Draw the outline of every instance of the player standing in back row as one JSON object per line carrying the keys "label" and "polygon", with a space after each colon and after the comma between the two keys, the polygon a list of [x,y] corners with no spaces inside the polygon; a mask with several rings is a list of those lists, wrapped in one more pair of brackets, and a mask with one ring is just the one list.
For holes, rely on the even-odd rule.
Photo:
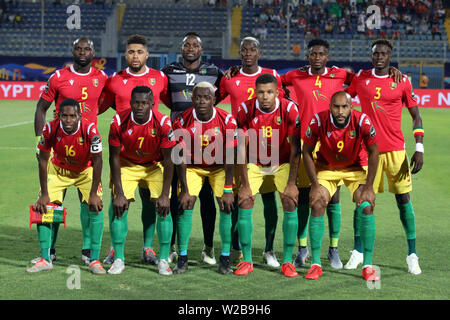
{"label": "player standing in back row", "polygon": [[[201,56],[203,52],[202,41],[199,35],[194,32],[188,32],[183,38],[181,46],[182,62],[174,62],[162,68],[162,70],[168,78],[169,83],[168,92],[168,106],[171,111],[171,119],[173,120],[180,114],[193,106],[192,99],[193,87],[200,82],[207,82],[218,88],[221,80],[223,76],[223,72],[216,66],[210,63],[201,61]],[[216,265],[216,259],[214,253],[213,242],[216,217],[216,209],[214,201],[214,195],[208,179],[207,179],[203,185],[199,195],[200,203],[200,210],[202,222],[204,241],[204,246],[202,252],[202,260],[206,263]],[[177,224],[176,221],[180,213],[178,209],[177,185],[178,177],[175,171],[172,184],[171,207],[174,231],[172,238],[172,246],[175,244],[175,240]],[[172,252],[169,258],[170,262],[176,259],[177,255],[175,248],[172,247]],[[215,95],[217,99],[218,90],[216,90]]]}
{"label": "player standing in back row", "polygon": [[[389,73],[390,64],[392,57],[393,46],[388,40],[380,39],[372,42],[372,63],[374,68],[370,70],[361,70],[354,78],[351,85],[347,90],[353,97],[358,95],[361,103],[361,110],[369,116],[373,123],[377,132],[380,156],[377,173],[374,183],[375,192],[384,192],[384,174],[388,178],[389,192],[394,193],[400,215],[400,219],[406,235],[408,250],[408,254],[406,260],[409,272],[417,275],[421,273],[416,248],[415,216],[409,193],[412,191],[411,173],[415,174],[420,171],[423,165],[423,156],[424,150],[423,143],[424,131],[421,117],[410,81],[405,75],[402,82],[396,83]],[[411,170],[405,149],[405,143],[401,127],[401,118],[403,105],[407,107],[413,121],[413,132],[416,142],[415,152],[411,159],[412,172]],[[349,261],[346,265],[345,269],[354,269],[362,260],[362,254],[358,247],[357,240]],[[356,241],[360,230],[354,230]]]}
{"label": "player standing in back row", "polygon": [[[162,100],[166,103],[166,96],[168,81],[166,76],[161,71],[150,68],[146,65],[149,55],[146,37],[139,35],[133,35],[128,38],[125,56],[128,67],[125,69],[113,74],[108,80],[106,84],[99,103],[99,113],[102,113],[110,107],[114,108],[118,114],[126,110],[130,110],[131,91],[138,86],[146,86],[152,89],[154,104],[153,110],[157,111],[159,102]],[[156,265],[158,262],[153,246],[156,218],[155,204],[149,200],[150,193],[145,184],[139,184],[139,192],[142,203],[141,219],[143,226],[143,249],[141,258],[144,262]],[[107,264],[113,263],[114,255],[112,248],[103,262]],[[113,208],[109,208],[108,213],[110,217],[113,215]]]}
{"label": "player standing in back row", "polygon": [[[276,70],[273,69],[263,68],[258,65],[258,60],[261,56],[260,44],[258,40],[252,37],[247,37],[241,40],[240,49],[240,53],[242,66],[236,74],[230,79],[223,77],[219,87],[220,95],[220,99],[225,99],[229,94],[231,101],[231,110],[233,117],[237,117],[239,106],[244,102],[255,98],[256,80],[261,74],[271,74],[276,77],[278,84],[279,99],[284,98],[284,92],[282,89],[281,80]],[[277,204],[275,194],[276,189],[269,179],[266,179],[259,191],[263,202],[264,210],[266,244],[263,253],[263,258],[267,265],[275,268],[280,266],[273,250],[273,246],[278,219],[277,208]],[[237,263],[237,258],[242,254],[239,254],[239,242],[237,229],[235,226],[237,222],[238,208],[237,203],[233,211],[233,244],[230,258],[232,263]],[[236,167],[235,183],[237,188],[239,185],[239,175]]]}
{"label": "player standing in back row", "polygon": [[[82,119],[91,123],[97,123],[98,103],[99,98],[107,79],[107,75],[102,71],[92,67],[92,60],[95,54],[94,46],[92,41],[84,36],[75,40],[72,47],[72,53],[74,60],[73,64],[69,67],[55,71],[49,79],[45,88],[41,95],[36,108],[34,124],[36,139],[36,144],[39,140],[45,123],[46,113],[53,101],[55,101],[56,113],[56,118],[59,113],[59,106],[62,101],[66,99],[75,99],[80,103]],[[91,250],[91,243],[89,227],[90,223],[88,205],[81,202],[80,211],[80,216],[83,240],[82,253],[82,260],[89,265]],[[52,236],[51,255],[53,260],[56,260],[56,256],[55,245],[59,228],[56,226],[52,231]],[[78,189],[79,200],[82,201],[82,195]]]}

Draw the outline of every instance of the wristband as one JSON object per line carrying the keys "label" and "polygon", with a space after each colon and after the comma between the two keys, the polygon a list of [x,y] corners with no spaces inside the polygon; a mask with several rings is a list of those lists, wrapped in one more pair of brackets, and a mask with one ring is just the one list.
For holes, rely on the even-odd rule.
{"label": "wristband", "polygon": [[224,189],[223,192],[226,193],[231,193],[233,192],[232,187],[233,189],[232,185],[224,185]]}
{"label": "wristband", "polygon": [[423,143],[416,143],[416,152],[419,152],[424,153],[424,147]]}
{"label": "wristband", "polygon": [[424,131],[423,127],[414,127],[413,129],[413,133],[414,137],[419,136],[424,136]]}

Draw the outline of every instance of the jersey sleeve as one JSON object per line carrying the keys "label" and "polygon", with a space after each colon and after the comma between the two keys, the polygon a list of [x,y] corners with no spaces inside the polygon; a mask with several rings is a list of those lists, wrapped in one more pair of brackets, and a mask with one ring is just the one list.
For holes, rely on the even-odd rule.
{"label": "jersey sleeve", "polygon": [[112,84],[111,84],[113,75],[112,77],[107,78],[105,85],[99,98],[98,105],[98,113],[100,114],[107,110],[109,107],[113,107],[115,103],[115,96],[112,90],[111,91]]}
{"label": "jersey sleeve", "polygon": [[354,75],[348,87],[344,89],[353,99],[357,94],[356,87],[356,83],[358,80],[358,76],[356,75]]}
{"label": "jersey sleeve", "polygon": [[223,100],[228,96],[228,92],[226,86],[227,82],[227,78],[226,77],[222,77],[222,78],[219,85],[219,89],[218,100],[217,102],[219,102]]}
{"label": "jersey sleeve", "polygon": [[291,76],[291,72],[290,71],[280,76],[281,81],[283,85],[288,86],[292,85],[291,77],[289,76]]}
{"label": "jersey sleeve", "polygon": [[319,138],[319,115],[315,114],[310,123],[304,134],[303,138],[303,142],[306,143],[311,146],[315,146]]}
{"label": "jersey sleeve", "polygon": [[282,86],[283,84],[280,75],[274,69],[274,76],[276,77],[277,81],[277,88],[279,93],[278,98],[280,99],[284,98],[285,94]]}
{"label": "jersey sleeve", "polygon": [[160,99],[170,110],[171,105],[171,101],[169,97],[170,96],[169,91],[169,83],[168,78],[164,72],[162,70],[161,73],[163,84],[163,89],[160,94]]}
{"label": "jersey sleeve", "polygon": [[288,106],[288,110],[287,114],[288,120],[287,118],[288,130],[288,136],[300,136],[300,121],[299,112],[297,106],[292,102],[290,102]]}
{"label": "jersey sleeve", "polygon": [[353,72],[346,71],[346,77],[344,83],[345,85],[349,86],[351,83],[355,75]]}
{"label": "jersey sleeve", "polygon": [[369,146],[374,144],[377,143],[376,131],[374,126],[371,121],[368,115],[364,114],[363,113],[361,117],[359,123],[363,141],[365,145]]}
{"label": "jersey sleeve", "polygon": [[53,146],[52,139],[53,141],[52,136],[51,124],[49,121],[44,127],[42,133],[41,138],[38,144],[39,151],[40,150],[44,152],[50,153]]}
{"label": "jersey sleeve", "polygon": [[239,105],[237,116],[237,126],[242,129],[246,131],[248,128],[249,110],[249,106],[244,102],[242,102],[241,105]]}
{"label": "jersey sleeve", "polygon": [[120,118],[118,114],[116,114],[113,118],[111,122],[109,135],[108,140],[108,142],[110,146],[119,147],[121,146],[120,131]]}
{"label": "jersey sleeve", "polygon": [[225,130],[226,136],[225,147],[228,148],[232,148],[237,146],[237,141],[238,143],[237,136],[237,123],[235,118],[230,114],[226,117],[225,124]]}
{"label": "jersey sleeve", "polygon": [[402,99],[403,103],[407,108],[411,108],[416,106],[418,105],[417,98],[414,94],[412,86],[407,76],[403,76],[403,88]]}
{"label": "jersey sleeve", "polygon": [[160,126],[161,124],[161,134],[160,132],[161,140],[160,147],[163,148],[169,148],[173,147],[176,143],[174,136],[172,125],[172,123],[169,117],[168,116],[164,116],[161,121]]}
{"label": "jersey sleeve", "polygon": [[49,102],[52,102],[56,100],[57,96],[57,74],[55,71],[50,77],[42,92],[40,97],[45,100]]}
{"label": "jersey sleeve", "polygon": [[102,140],[99,132],[97,127],[95,123],[91,123],[88,127],[87,131],[87,135],[90,147],[90,152],[93,153],[98,153],[102,152]]}

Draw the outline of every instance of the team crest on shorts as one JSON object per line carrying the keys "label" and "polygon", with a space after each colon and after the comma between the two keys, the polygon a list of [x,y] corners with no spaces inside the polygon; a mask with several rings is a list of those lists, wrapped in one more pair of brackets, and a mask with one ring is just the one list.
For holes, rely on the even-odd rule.
{"label": "team crest on shorts", "polygon": [[154,78],[150,78],[149,81],[150,85],[154,86],[156,82],[156,79]]}
{"label": "team crest on shorts", "polygon": [[98,79],[93,79],[93,85],[96,87],[98,87],[99,81]]}
{"label": "team crest on shorts", "polygon": [[348,132],[348,135],[350,139],[354,139],[356,135],[356,134],[355,130],[352,130]]}

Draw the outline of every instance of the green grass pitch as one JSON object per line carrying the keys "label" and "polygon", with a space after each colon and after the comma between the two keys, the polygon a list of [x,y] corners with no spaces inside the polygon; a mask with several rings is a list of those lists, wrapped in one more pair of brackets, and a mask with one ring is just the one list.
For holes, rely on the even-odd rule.
{"label": "green grass pitch", "polygon": [[[417,247],[423,273],[417,277],[408,273],[406,262],[407,246],[393,195],[386,192],[378,195],[375,208],[376,222],[376,239],[373,263],[381,268],[381,280],[379,289],[369,289],[361,277],[361,270],[332,270],[327,260],[328,230],[325,234],[322,249],[323,277],[317,281],[308,281],[303,278],[308,268],[299,268],[299,278],[284,278],[279,271],[263,266],[262,253],[264,246],[264,226],[261,201],[258,195],[254,215],[253,253],[255,266],[254,272],[245,277],[218,275],[216,266],[204,265],[200,260],[203,238],[197,202],[189,251],[190,265],[187,274],[164,277],[158,275],[156,266],[143,265],[140,261],[142,246],[142,229],[140,217],[141,201],[130,204],[129,229],[126,245],[126,270],[120,275],[97,276],[90,274],[81,262],[81,235],[78,198],[74,188],[69,189],[65,203],[68,213],[67,230],[61,226],[57,244],[57,260],[52,271],[32,275],[25,273],[31,259],[39,255],[36,227],[28,229],[29,207],[36,199],[39,188],[37,165],[34,152],[34,134],[33,123],[36,101],[0,101],[0,215],[0,299],[195,299],[225,299],[232,300],[286,299],[290,300],[321,299],[449,299],[450,278],[446,276],[448,271],[450,187],[450,141],[448,137],[449,109],[421,109],[426,132],[425,141],[425,163],[421,172],[413,177],[413,191],[411,195],[416,215]],[[103,171],[105,226],[101,256],[103,260],[109,248],[109,230],[107,220],[107,212],[110,199],[108,186],[109,174],[107,136],[113,111],[111,110],[99,117],[99,129],[104,140],[104,167]],[[348,190],[342,188],[341,196],[342,208],[342,225],[339,245],[341,259],[346,263],[353,244],[352,216],[354,205],[350,202]],[[69,289],[66,282],[71,275],[65,272],[70,265],[80,265],[80,279],[81,289]],[[403,116],[403,128],[406,136],[407,150],[411,156],[414,149],[410,117],[405,109]],[[274,248],[278,257],[282,257],[282,210],[279,206],[279,217]],[[215,242],[217,259],[221,242],[216,225]],[[156,234],[154,248],[158,248]]]}

